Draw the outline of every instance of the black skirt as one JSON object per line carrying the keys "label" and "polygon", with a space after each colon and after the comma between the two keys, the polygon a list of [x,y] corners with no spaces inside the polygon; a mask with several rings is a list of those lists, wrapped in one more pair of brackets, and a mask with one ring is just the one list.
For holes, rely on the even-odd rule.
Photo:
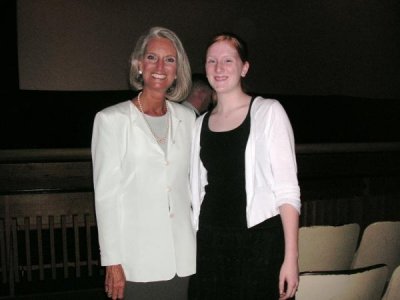
{"label": "black skirt", "polygon": [[206,299],[213,300],[233,299],[238,300],[279,299],[279,273],[284,257],[284,238],[281,220],[279,215],[246,230],[235,230],[224,228],[202,226],[197,235],[198,242],[197,257],[197,272],[191,279],[189,285],[189,299],[194,300]]}

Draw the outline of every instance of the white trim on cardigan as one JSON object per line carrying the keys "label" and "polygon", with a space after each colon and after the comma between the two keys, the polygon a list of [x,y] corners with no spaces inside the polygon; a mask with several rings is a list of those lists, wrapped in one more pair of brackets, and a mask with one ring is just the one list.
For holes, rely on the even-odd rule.
{"label": "white trim on cardigan", "polygon": [[[246,146],[245,155],[246,203],[246,215],[248,228],[256,225],[267,219],[279,214],[279,206],[290,203],[300,214],[300,189],[298,183],[294,136],[290,122],[285,111],[280,103],[276,100],[256,97],[252,105],[250,114],[251,124],[249,138]],[[191,174],[190,179],[192,196],[193,224],[196,230],[199,226],[198,222],[201,204],[204,198],[207,181],[207,171],[200,159],[200,136],[204,115],[196,120],[192,144],[191,161]]]}

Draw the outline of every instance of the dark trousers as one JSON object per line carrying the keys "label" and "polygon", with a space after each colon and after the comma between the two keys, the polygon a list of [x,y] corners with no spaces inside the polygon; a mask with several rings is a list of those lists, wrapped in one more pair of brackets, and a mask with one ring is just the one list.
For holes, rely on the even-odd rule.
{"label": "dark trousers", "polygon": [[148,282],[144,283],[140,282],[127,282],[124,293],[124,300],[166,300],[187,300],[188,292],[188,287],[189,277],[180,277],[176,276],[170,280],[164,281]]}

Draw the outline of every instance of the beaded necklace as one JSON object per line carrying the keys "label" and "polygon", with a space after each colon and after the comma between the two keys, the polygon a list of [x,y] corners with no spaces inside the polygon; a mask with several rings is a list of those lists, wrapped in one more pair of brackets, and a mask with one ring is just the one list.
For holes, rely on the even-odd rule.
{"label": "beaded necklace", "polygon": [[166,119],[167,124],[166,127],[165,135],[161,137],[157,136],[154,129],[152,127],[150,123],[147,119],[146,115],[143,110],[142,104],[140,98],[142,92],[140,92],[137,97],[140,112],[141,112],[146,123],[153,136],[157,143],[161,144],[165,144],[166,143],[168,138],[169,122],[169,113],[167,104],[165,103],[166,114],[165,114],[167,118]]}

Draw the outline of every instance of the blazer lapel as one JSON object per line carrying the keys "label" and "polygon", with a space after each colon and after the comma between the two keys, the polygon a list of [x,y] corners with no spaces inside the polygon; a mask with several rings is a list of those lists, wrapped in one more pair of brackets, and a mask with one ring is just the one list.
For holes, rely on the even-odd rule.
{"label": "blazer lapel", "polygon": [[148,125],[145,120],[145,117],[132,103],[131,108],[131,122],[132,126],[136,128],[144,134],[147,138],[147,139],[150,143],[156,145],[159,149],[159,146],[154,137]]}
{"label": "blazer lapel", "polygon": [[[152,144],[156,145],[159,150],[163,151],[156,141],[149,127],[144,118],[145,117],[132,103],[131,108],[131,121],[132,125],[142,131],[146,135],[148,139]],[[176,114],[174,107],[167,100],[167,104],[170,117],[169,120],[168,145],[168,153],[172,149],[175,142],[176,135],[180,128],[182,121]]]}
{"label": "blazer lapel", "polygon": [[170,124],[168,141],[169,149],[171,149],[171,145],[175,144],[175,141],[176,135],[182,123],[182,120],[177,115],[173,105],[170,105],[167,100],[168,109],[170,113]]}

